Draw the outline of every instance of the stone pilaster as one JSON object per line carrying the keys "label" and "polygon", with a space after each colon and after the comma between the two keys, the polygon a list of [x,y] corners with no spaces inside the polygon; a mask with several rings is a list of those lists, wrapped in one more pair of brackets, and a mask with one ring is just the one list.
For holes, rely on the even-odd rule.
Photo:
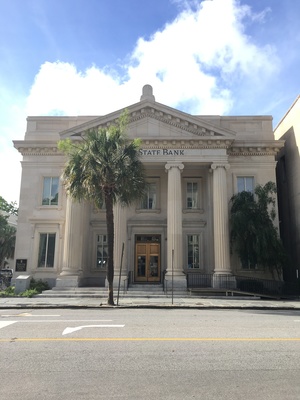
{"label": "stone pilaster", "polygon": [[86,204],[73,201],[70,197],[67,197],[66,216],[64,241],[63,252],[63,260],[62,271],[56,281],[56,287],[78,287],[80,283],[80,278],[82,274],[83,262],[83,255],[84,243],[86,239],[86,231],[85,227],[88,222],[88,217],[87,212],[88,208]]}
{"label": "stone pilaster", "polygon": [[227,186],[227,175],[226,170],[230,168],[228,164],[212,164],[213,176],[213,215],[214,237],[214,253],[215,265],[213,281],[213,286],[216,288],[225,287],[229,287],[231,288],[235,286],[235,279],[231,276],[229,241],[229,222],[228,209]]}
{"label": "stone pilaster", "polygon": [[183,271],[183,247],[182,224],[182,200],[181,177],[181,172],[184,167],[183,163],[169,163],[165,165],[166,170],[168,173],[168,188],[167,211],[167,269],[166,278],[169,282],[169,287],[170,287],[173,275],[173,286],[174,290],[185,290],[187,286],[186,281],[186,277]]}
{"label": "stone pilaster", "polygon": [[122,206],[119,202],[114,205],[114,288],[118,288],[119,283],[121,263],[122,251],[123,243],[124,247],[122,262],[121,278],[120,285],[120,289],[123,290],[124,284],[124,280],[126,280],[128,272],[127,265],[127,208]]}

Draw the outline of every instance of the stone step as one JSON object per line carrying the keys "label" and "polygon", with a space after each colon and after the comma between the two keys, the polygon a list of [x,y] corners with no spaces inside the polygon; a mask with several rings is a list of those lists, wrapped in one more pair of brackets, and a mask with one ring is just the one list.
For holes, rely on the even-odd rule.
{"label": "stone step", "polygon": [[135,292],[133,291],[149,293],[150,292],[160,293],[163,292],[163,286],[161,285],[151,285],[135,284],[131,284],[130,286],[129,284],[128,292]]}
{"label": "stone step", "polygon": [[[36,296],[46,298],[107,298],[108,294],[108,288],[102,287],[64,288],[54,288],[51,290],[47,290]],[[171,290],[166,291],[168,293],[164,293],[162,285],[131,284],[125,294],[123,288],[120,288],[119,297],[136,298],[151,298],[149,297],[163,298],[172,296]],[[189,289],[185,291],[175,291],[173,296],[192,297],[211,297],[234,296],[242,295],[242,293],[233,292],[232,290],[204,289]],[[115,287],[114,292],[114,297],[118,296],[118,291]]]}
{"label": "stone step", "polygon": [[[108,289],[104,287],[92,288],[60,288],[55,288],[55,287],[51,290],[47,290],[36,296],[46,298],[85,298],[106,298],[108,294]],[[156,287],[143,285],[143,286],[134,287],[136,286],[130,287],[124,294],[124,290],[120,287],[119,296],[122,297],[142,297],[146,298],[153,297],[166,297],[161,286]],[[114,297],[118,296],[118,290],[114,288]]]}

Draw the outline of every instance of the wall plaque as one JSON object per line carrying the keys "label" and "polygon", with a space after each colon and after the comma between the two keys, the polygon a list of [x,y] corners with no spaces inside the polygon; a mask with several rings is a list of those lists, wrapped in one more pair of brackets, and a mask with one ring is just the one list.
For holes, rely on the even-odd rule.
{"label": "wall plaque", "polygon": [[27,270],[27,259],[16,259],[16,264],[15,271],[18,272],[23,272]]}

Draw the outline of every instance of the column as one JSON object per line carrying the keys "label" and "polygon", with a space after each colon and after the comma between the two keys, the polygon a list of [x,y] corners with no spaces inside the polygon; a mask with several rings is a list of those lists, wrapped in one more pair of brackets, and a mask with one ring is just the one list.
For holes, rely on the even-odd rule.
{"label": "column", "polygon": [[166,278],[168,281],[168,289],[170,289],[170,285],[173,285],[174,290],[186,290],[187,286],[186,277],[183,271],[183,247],[182,224],[182,200],[181,177],[181,172],[184,167],[183,163],[169,163],[165,165],[166,170],[168,173],[168,189],[167,212],[167,269]]}
{"label": "column", "polygon": [[213,215],[214,237],[214,253],[215,265],[213,281],[213,287],[218,288],[224,287],[225,288],[231,288],[235,287],[235,280],[231,273],[230,261],[229,232],[228,200],[227,195],[227,175],[226,170],[230,169],[228,164],[212,164],[213,176]]}
{"label": "column", "polygon": [[80,283],[80,278],[83,271],[83,258],[84,246],[86,239],[87,233],[85,228],[88,218],[86,211],[88,209],[86,204],[73,201],[68,195],[67,200],[65,229],[64,238],[62,271],[56,281],[56,287],[78,287]]}
{"label": "column", "polygon": [[[127,207],[123,207],[119,202],[114,205],[114,288],[117,289],[119,284],[120,274],[120,268],[121,270],[120,290],[123,291],[124,283],[127,279],[128,274],[127,265]],[[124,243],[123,258],[122,255],[122,251],[123,245]],[[121,261],[122,263],[122,270],[121,267]]]}

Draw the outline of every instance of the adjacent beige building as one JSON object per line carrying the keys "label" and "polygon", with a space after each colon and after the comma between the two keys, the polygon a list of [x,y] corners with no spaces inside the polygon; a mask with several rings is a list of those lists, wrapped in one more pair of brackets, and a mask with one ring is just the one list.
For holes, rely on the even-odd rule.
{"label": "adjacent beige building", "polygon": [[284,145],[276,157],[278,161],[277,166],[277,174],[278,196],[280,223],[280,231],[283,242],[291,257],[291,268],[286,273],[285,279],[291,281],[299,277],[300,269],[300,173],[300,158],[299,154],[300,138],[300,97],[299,95],[290,108],[281,120],[275,129],[274,133],[276,139],[284,141]]}
{"label": "adjacent beige building", "polygon": [[[149,187],[147,195],[141,203],[128,208],[115,205],[115,283],[117,284],[122,259],[122,281],[129,278],[131,283],[162,284],[163,280],[173,280],[174,289],[186,290],[188,274],[196,274],[211,277],[210,286],[221,287],[224,276],[234,288],[236,275],[267,277],[265,272],[259,269],[243,269],[237,257],[230,253],[229,234],[229,201],[233,194],[244,189],[251,190],[258,184],[275,181],[275,157],[284,143],[274,139],[271,116],[197,116],[188,114],[155,101],[151,86],[145,85],[139,102],[127,107],[130,118],[128,133],[130,138],[142,138],[141,158],[146,170]],[[14,146],[23,155],[21,190],[16,249],[16,268],[15,277],[25,272],[36,278],[47,279],[51,286],[64,287],[89,286],[105,286],[107,251],[105,210],[96,210],[92,204],[74,202],[66,196],[60,177],[66,160],[64,155],[57,150],[57,142],[61,139],[77,140],[86,129],[97,127],[107,127],[119,117],[122,109],[104,116],[68,117],[28,117],[24,140],[14,141]]]}

